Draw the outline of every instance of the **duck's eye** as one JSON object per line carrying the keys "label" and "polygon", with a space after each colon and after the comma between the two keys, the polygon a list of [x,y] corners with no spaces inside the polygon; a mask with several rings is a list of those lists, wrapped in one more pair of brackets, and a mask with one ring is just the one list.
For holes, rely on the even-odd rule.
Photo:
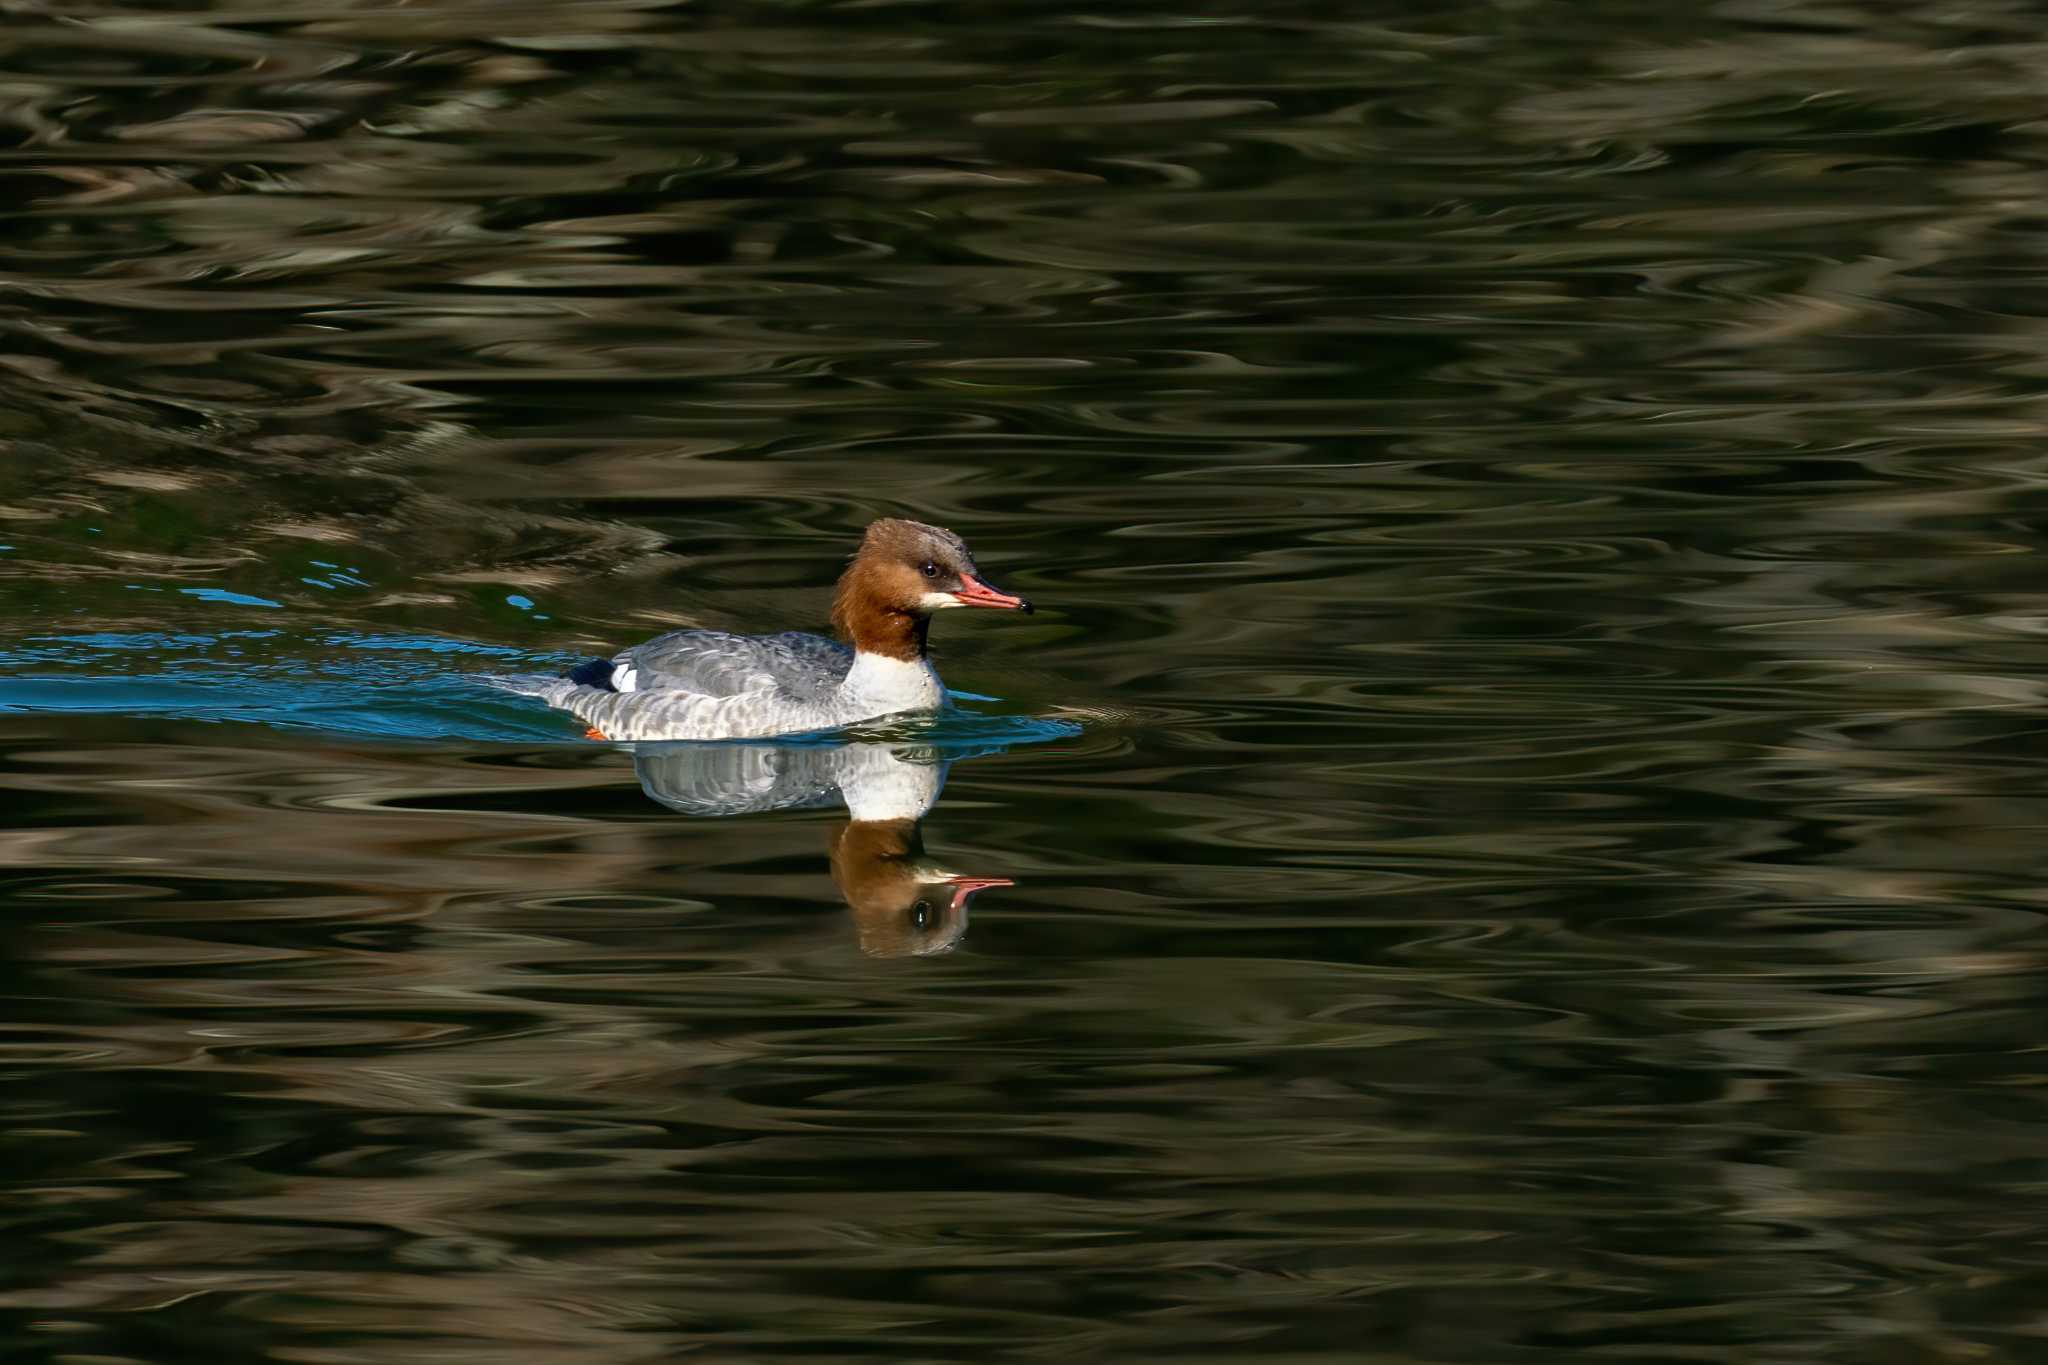
{"label": "duck's eye", "polygon": [[938,567],[933,561],[927,560],[922,563],[920,567],[923,575],[928,578],[936,578],[938,575]]}
{"label": "duck's eye", "polygon": [[912,921],[915,928],[922,929],[928,926],[930,918],[930,902],[921,899],[915,904],[912,914]]}

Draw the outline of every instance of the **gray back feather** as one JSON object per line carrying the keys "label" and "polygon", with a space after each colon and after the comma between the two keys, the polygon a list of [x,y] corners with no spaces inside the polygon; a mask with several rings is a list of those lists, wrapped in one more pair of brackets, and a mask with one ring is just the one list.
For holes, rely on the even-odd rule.
{"label": "gray back feather", "polygon": [[673,631],[613,655],[615,664],[629,665],[639,672],[637,690],[668,689],[706,697],[727,697],[778,685],[792,696],[808,702],[826,697],[841,683],[854,663],[851,649],[824,636],[799,632],[753,637],[710,631]]}

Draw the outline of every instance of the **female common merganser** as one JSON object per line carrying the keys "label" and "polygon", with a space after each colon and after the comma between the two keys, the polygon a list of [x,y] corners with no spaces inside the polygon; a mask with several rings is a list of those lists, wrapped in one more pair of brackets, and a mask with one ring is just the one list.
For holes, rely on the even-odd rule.
{"label": "female common merganser", "polygon": [[963,541],[947,529],[890,517],[871,523],[837,588],[830,620],[851,647],[802,631],[752,637],[697,630],[673,632],[577,667],[561,678],[514,677],[493,680],[508,690],[534,696],[587,722],[596,737],[627,741],[733,739],[828,729],[902,712],[936,708],[945,692],[925,653],[930,613],[955,606],[1033,611],[1026,599],[998,591],[982,577]]}

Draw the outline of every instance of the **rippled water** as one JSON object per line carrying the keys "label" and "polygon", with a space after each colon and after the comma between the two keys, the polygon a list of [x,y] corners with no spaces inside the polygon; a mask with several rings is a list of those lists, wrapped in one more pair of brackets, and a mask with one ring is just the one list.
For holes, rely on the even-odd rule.
{"label": "rippled water", "polygon": [[[5,1349],[18,1361],[1218,1360],[1896,1362],[2039,1359],[2044,1105],[2042,436],[2048,430],[2042,26],[2025,5],[1268,5],[1183,10],[922,4],[91,5],[0,3],[0,871],[5,912]],[[952,525],[1037,617],[939,621],[934,646],[959,712],[807,744],[618,748],[473,676],[565,662],[675,625],[813,629],[857,528],[884,513]]]}

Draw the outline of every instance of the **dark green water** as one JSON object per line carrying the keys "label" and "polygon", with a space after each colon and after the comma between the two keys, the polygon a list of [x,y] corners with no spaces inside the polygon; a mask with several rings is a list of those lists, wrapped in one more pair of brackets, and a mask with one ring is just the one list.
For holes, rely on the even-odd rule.
{"label": "dark green water", "polygon": [[[1489,1365],[1535,1362],[2028,1362],[2048,1351],[2043,514],[2048,468],[2048,13],[2024,4],[1063,7],[1037,4],[78,4],[0,3],[0,1014],[5,1358],[26,1362],[1274,1361]],[[632,756],[469,675],[566,661],[672,627],[815,628],[852,537],[883,513],[951,525],[1040,615],[950,614],[934,630],[938,666],[977,714],[863,737],[941,792],[919,828],[852,822],[838,801],[724,818],[650,800]],[[916,912],[881,874],[928,864],[1016,884]],[[837,759],[770,750],[720,758],[727,776]],[[694,768],[648,782],[658,794],[719,785]]]}

